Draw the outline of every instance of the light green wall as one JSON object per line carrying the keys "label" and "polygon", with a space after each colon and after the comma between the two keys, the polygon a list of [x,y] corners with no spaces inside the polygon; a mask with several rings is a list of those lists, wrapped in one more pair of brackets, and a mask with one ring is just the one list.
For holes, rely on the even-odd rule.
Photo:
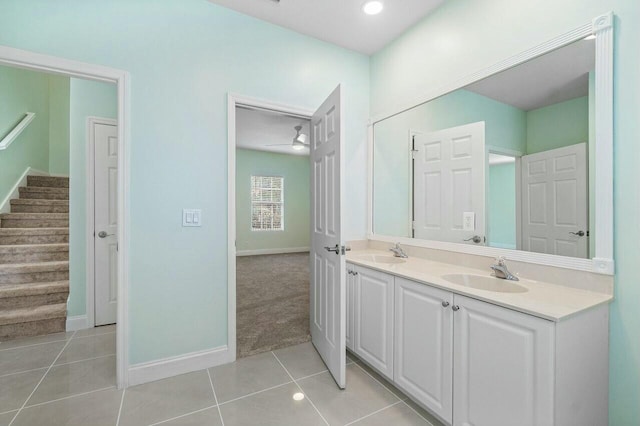
{"label": "light green wall", "polygon": [[86,172],[87,150],[87,117],[92,116],[104,118],[116,118],[117,112],[117,93],[115,85],[111,84],[72,78],[70,84],[69,106],[70,104],[69,120],[70,148],[69,152],[70,174],[70,295],[68,303],[68,316],[86,315],[86,185],[87,179]]}
{"label": "light green wall", "polygon": [[[640,341],[640,317],[637,313],[640,288],[637,277],[637,266],[640,262],[640,252],[637,248],[640,232],[634,212],[640,211],[640,192],[636,189],[640,177],[640,146],[637,142],[640,131],[638,116],[640,109],[640,56],[637,51],[640,34],[640,2],[628,0],[543,0],[535,2],[511,2],[500,0],[456,0],[447,2],[371,59],[371,108],[373,115],[384,112],[392,106],[412,101],[418,93],[427,93],[465,76],[471,71],[485,68],[577,27],[610,10],[615,11],[614,108],[614,163],[615,255],[616,259],[615,300],[611,306],[610,341],[610,425],[635,425],[640,417]],[[495,16],[500,16],[500,25],[495,25]]]}
{"label": "light green wall", "polygon": [[[342,83],[344,99],[345,159],[345,239],[362,238],[366,233],[366,126],[369,115],[369,57],[228,10],[205,0],[143,0],[131,1],[67,0],[62,3],[37,0],[24,0],[19,2],[1,1],[0,44],[125,70],[131,75],[130,212],[129,277],[129,362],[135,364],[227,345],[227,94],[233,92],[315,110],[338,84]],[[181,227],[182,208],[202,208],[203,226],[195,229]],[[71,174],[75,171],[72,157]]]}
{"label": "light green wall", "polygon": [[409,237],[409,203],[410,199],[409,140],[409,131],[428,132],[483,121],[485,122],[485,145],[524,152],[526,144],[526,114],[521,110],[466,90],[458,90],[444,96],[376,124],[374,128],[374,230],[376,234]]}
{"label": "light green wall", "polygon": [[[237,149],[236,174],[236,221],[237,225],[236,242],[238,251],[267,249],[298,248],[305,248],[310,246],[310,203],[309,156],[289,155],[242,149]],[[251,179],[251,175],[276,176],[284,176],[284,231],[251,231]]]}
{"label": "light green wall", "polygon": [[526,127],[527,131],[527,155],[589,141],[589,97],[585,96],[537,109],[528,111],[526,115],[527,119]]}
{"label": "light green wall", "polygon": [[49,165],[48,170],[50,174],[68,176],[69,174],[69,107],[70,81],[69,77],[50,75],[49,78]]}
{"label": "light green wall", "polygon": [[49,118],[48,91],[49,85],[48,78],[45,74],[0,66],[0,139],[7,135],[24,117],[26,112],[32,112],[36,114],[35,118],[21,134],[6,150],[0,151],[0,201],[3,201],[28,167],[47,173],[49,166],[49,149],[48,144]]}
{"label": "light green wall", "polygon": [[488,226],[489,246],[496,247],[514,249],[516,248],[516,190],[515,186],[516,180],[516,170],[515,163],[493,165],[489,166],[489,182],[487,203],[488,205]]}

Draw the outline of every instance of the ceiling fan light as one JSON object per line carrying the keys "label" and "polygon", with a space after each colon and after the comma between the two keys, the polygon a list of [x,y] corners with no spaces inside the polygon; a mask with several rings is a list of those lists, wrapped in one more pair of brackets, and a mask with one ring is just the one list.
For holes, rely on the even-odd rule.
{"label": "ceiling fan light", "polygon": [[292,144],[292,149],[296,150],[297,151],[303,150],[305,147],[305,145],[298,142],[294,142],[293,146]]}

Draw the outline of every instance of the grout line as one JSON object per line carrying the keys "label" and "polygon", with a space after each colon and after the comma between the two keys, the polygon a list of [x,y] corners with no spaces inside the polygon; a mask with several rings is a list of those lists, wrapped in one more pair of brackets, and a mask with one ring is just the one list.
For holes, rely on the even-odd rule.
{"label": "grout line", "polygon": [[103,355],[95,357],[84,359],[66,362],[64,363],[56,364],[52,367],[56,367],[68,365],[82,362],[94,360],[111,357],[115,357],[117,355],[115,354],[110,354],[106,355]]}
{"label": "grout line", "polygon": [[75,394],[60,398],[30,405],[27,405],[23,408],[28,408],[35,407],[47,404],[77,397],[90,394],[93,393],[106,390],[113,389],[116,387],[114,386],[110,386],[108,387],[102,388],[90,391]]}
{"label": "grout line", "polygon": [[0,378],[15,375],[32,372],[40,370],[47,370],[48,367],[43,367],[26,370],[0,375]]}
{"label": "grout line", "polygon": [[16,411],[18,410],[16,409],[11,409],[13,410],[9,410],[4,412],[0,412],[0,415],[3,415],[15,412]]}
{"label": "grout line", "polygon": [[305,395],[306,399],[310,404],[316,411],[325,423],[328,426],[329,426],[329,423],[316,406],[311,399],[304,391],[302,388],[293,377],[284,365],[273,351],[271,351],[271,352],[275,358],[289,376],[292,380],[294,384],[298,387],[301,392]]}
{"label": "grout line", "polygon": [[222,426],[224,426],[224,421],[222,416],[221,411],[217,397],[217,396],[213,382],[209,369],[206,369],[207,372],[211,386],[213,392],[214,398],[218,411]]}
{"label": "grout line", "polygon": [[69,339],[65,339],[55,340],[45,342],[28,344],[23,345],[19,346],[15,346],[7,348],[2,349],[0,345],[0,352],[12,350],[17,349],[29,348],[30,347],[39,346],[53,343],[57,343],[67,341],[72,339],[70,337]]}
{"label": "grout line", "polygon": [[126,391],[126,387],[123,391],[121,398],[120,404],[116,421],[116,426],[118,426],[121,418],[121,416],[124,400],[125,395]]}
{"label": "grout line", "polygon": [[402,403],[403,401],[399,400],[391,404],[384,407],[352,421],[346,424],[345,426],[348,426],[358,422],[364,419],[379,413],[385,410],[394,406]]}
{"label": "grout line", "polygon": [[295,379],[297,381],[301,381],[318,375],[329,372],[329,371],[325,369],[325,370],[319,372]]}
{"label": "grout line", "polygon": [[194,414],[208,410],[212,408],[216,407],[216,405],[212,405],[207,407],[190,412],[174,417],[150,424],[149,426],[154,426],[166,423],[171,421],[189,416],[193,414]]}
{"label": "grout line", "polygon": [[83,339],[87,338],[98,337],[114,334],[116,334],[116,332],[114,331],[112,332],[107,332],[103,333],[95,334],[90,335],[73,337],[74,340]]}
{"label": "grout line", "polygon": [[220,406],[233,402],[252,396],[271,390],[287,385],[288,385],[295,382],[292,381],[287,381],[289,382],[284,383],[274,386],[258,391],[250,393],[246,395],[241,396],[218,404]]}
{"label": "grout line", "polygon": [[74,331],[70,339],[66,341],[66,344],[62,348],[47,370],[28,397],[27,397],[25,401],[21,407],[9,423],[8,426],[12,425],[22,410],[30,399],[35,393],[40,385],[43,381],[55,363],[59,358],[67,347],[71,341],[76,332]]}
{"label": "grout line", "polygon": [[431,422],[431,421],[426,418],[416,410],[407,403],[407,400],[403,400],[402,402],[410,409],[415,413],[421,418],[425,420],[428,424],[430,426],[434,426]]}
{"label": "grout line", "polygon": [[356,366],[359,368],[366,374],[390,393],[400,401],[403,401],[407,398],[401,398],[396,395],[388,386],[383,383],[367,371],[362,366],[357,363],[356,362]]}

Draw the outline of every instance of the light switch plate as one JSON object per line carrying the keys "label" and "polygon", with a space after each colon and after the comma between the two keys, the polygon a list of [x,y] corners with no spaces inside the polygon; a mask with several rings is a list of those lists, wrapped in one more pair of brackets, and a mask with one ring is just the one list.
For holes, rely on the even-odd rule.
{"label": "light switch plate", "polygon": [[473,212],[464,212],[463,215],[463,230],[466,231],[475,231],[475,213]]}
{"label": "light switch plate", "polygon": [[201,209],[183,209],[183,213],[182,218],[183,218],[182,227],[200,227],[202,218]]}

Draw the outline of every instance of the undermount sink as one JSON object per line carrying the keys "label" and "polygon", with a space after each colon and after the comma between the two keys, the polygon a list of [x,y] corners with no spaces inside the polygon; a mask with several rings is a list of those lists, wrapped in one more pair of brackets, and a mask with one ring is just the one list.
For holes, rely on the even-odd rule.
{"label": "undermount sink", "polygon": [[405,263],[406,261],[405,259],[389,255],[365,254],[361,254],[363,255],[358,255],[354,256],[354,259],[362,261],[377,263],[388,264],[394,264]]}
{"label": "undermount sink", "polygon": [[442,276],[442,278],[454,284],[460,285],[476,289],[504,293],[520,293],[527,292],[528,289],[512,281],[495,278],[496,277],[467,274],[448,274]]}

